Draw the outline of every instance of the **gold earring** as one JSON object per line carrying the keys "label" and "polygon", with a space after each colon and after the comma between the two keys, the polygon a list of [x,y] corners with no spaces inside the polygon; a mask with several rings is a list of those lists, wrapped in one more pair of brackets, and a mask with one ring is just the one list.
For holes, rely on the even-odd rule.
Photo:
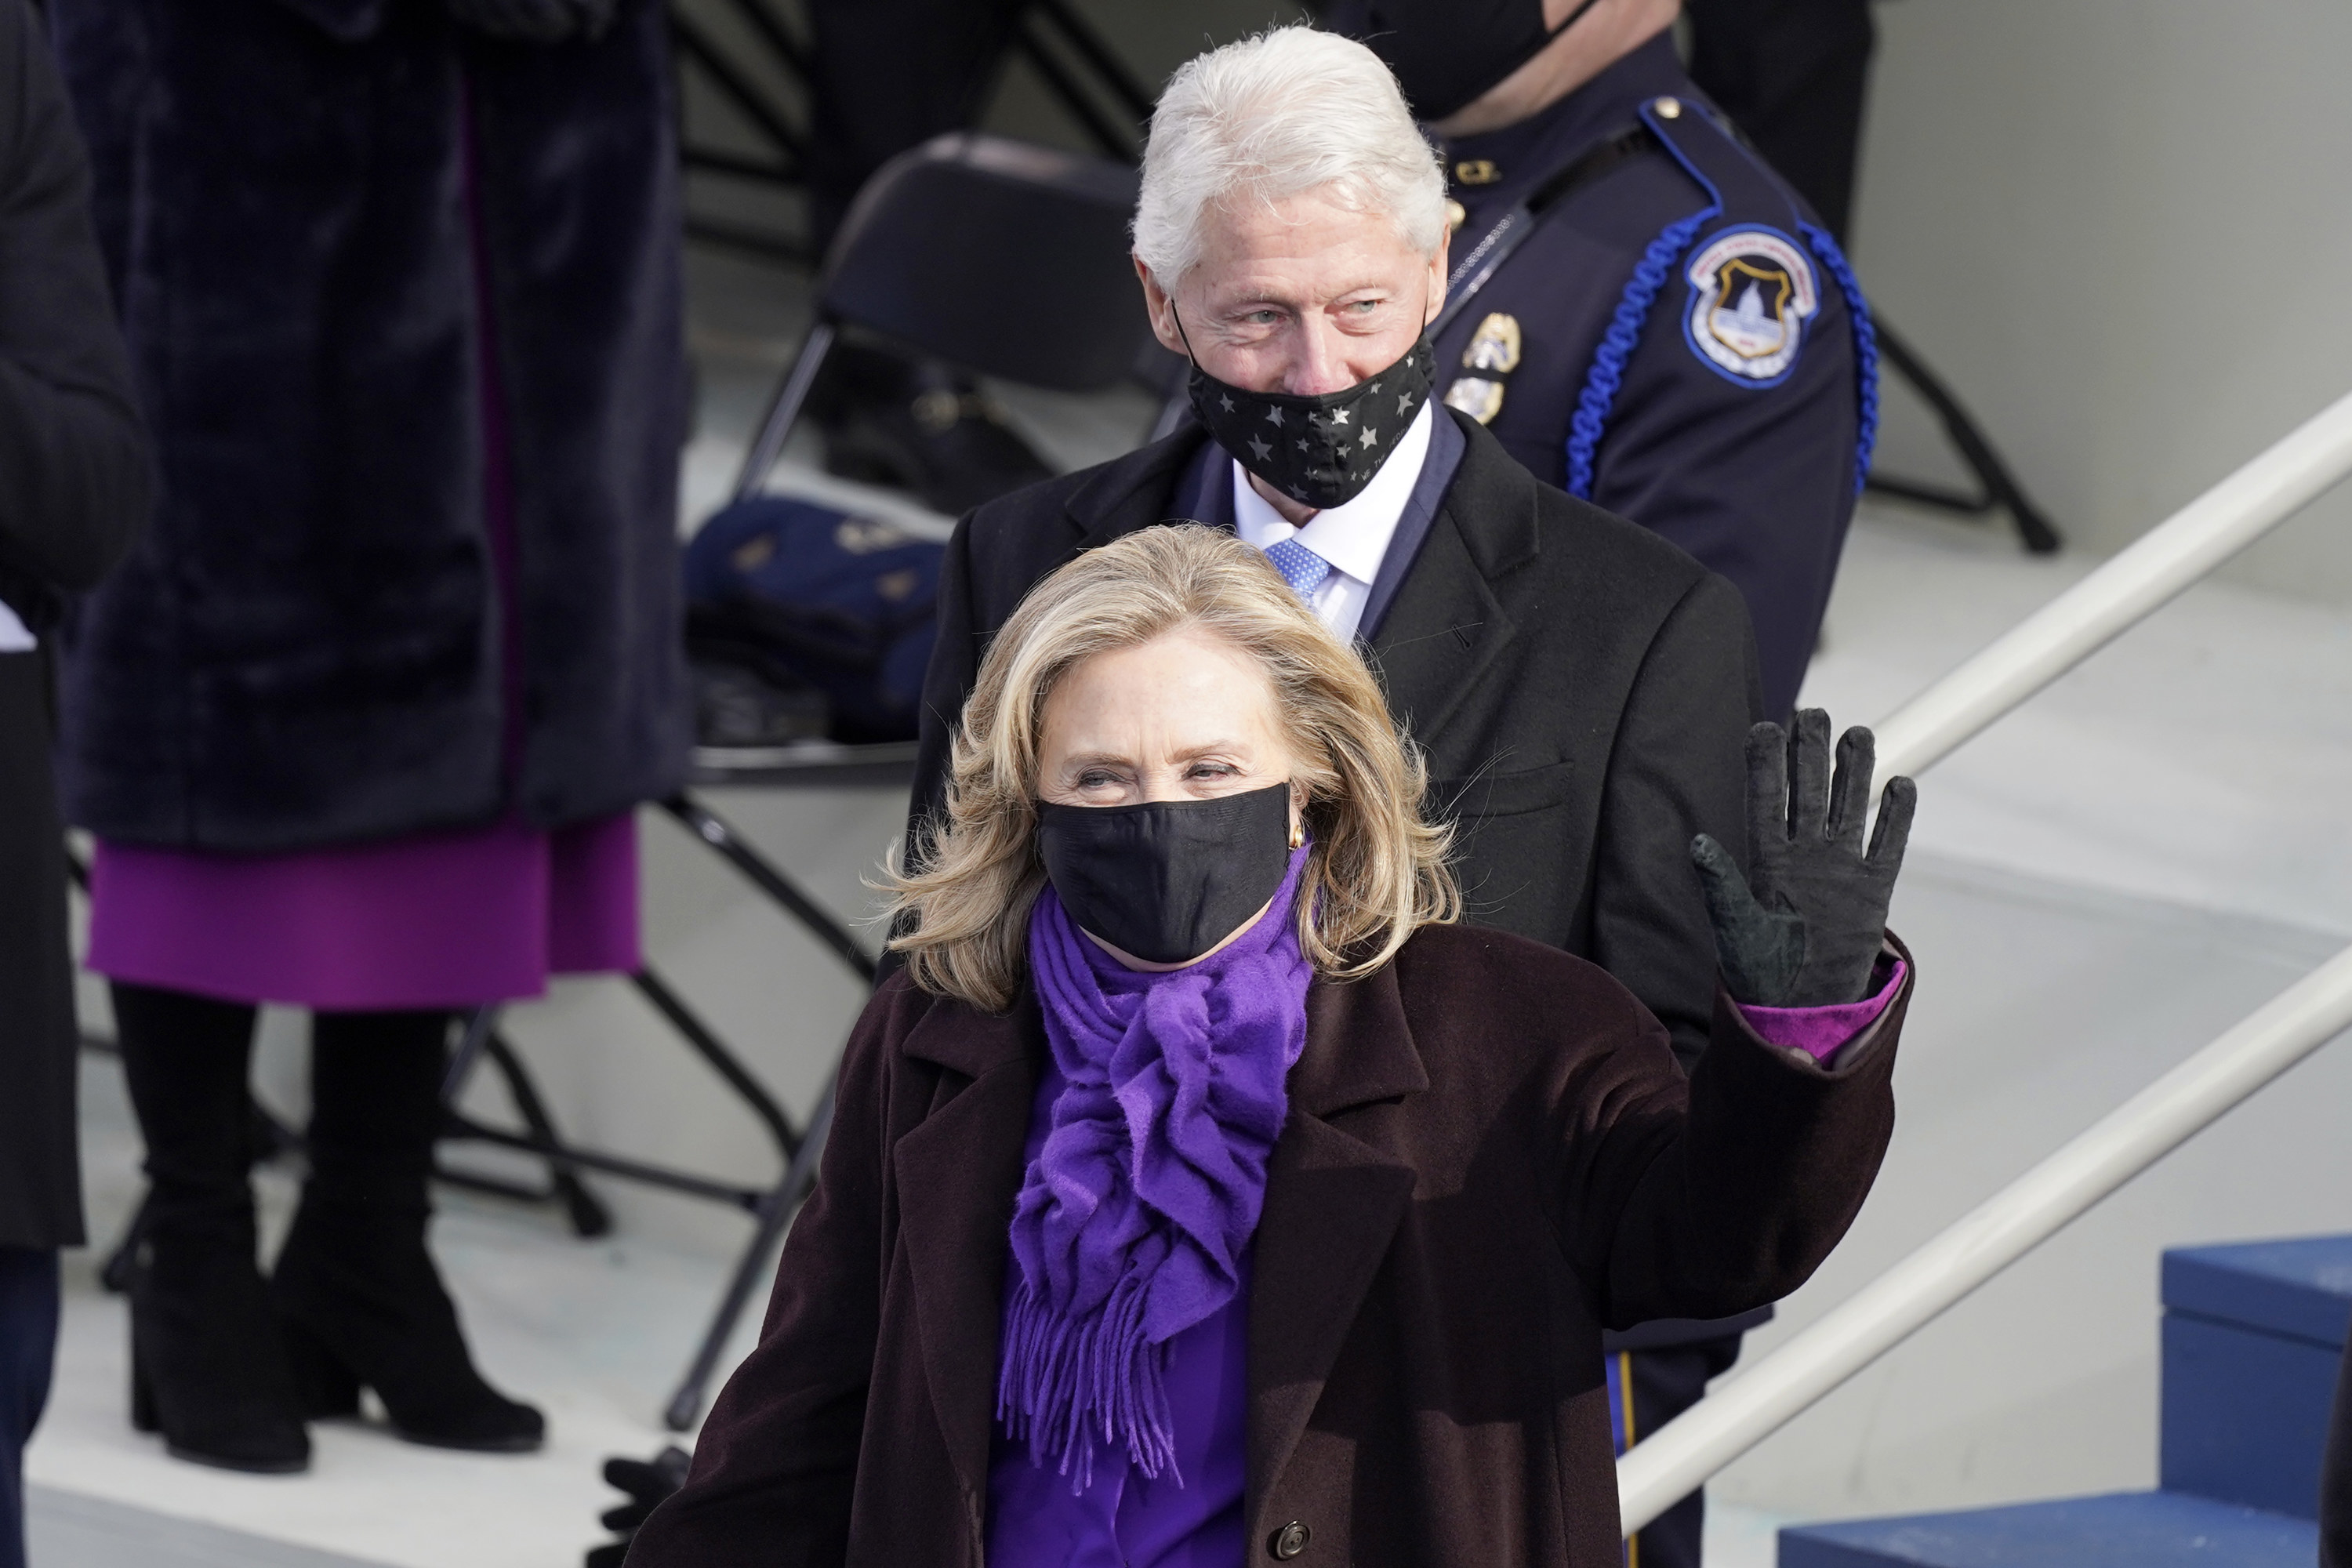
{"label": "gold earring", "polygon": [[1293,823],[1289,837],[1289,847],[1295,850],[1303,847],[1306,841],[1303,818]]}

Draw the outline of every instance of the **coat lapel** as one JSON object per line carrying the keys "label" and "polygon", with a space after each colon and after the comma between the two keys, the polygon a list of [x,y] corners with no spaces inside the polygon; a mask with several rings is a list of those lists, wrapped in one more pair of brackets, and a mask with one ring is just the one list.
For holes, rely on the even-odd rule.
{"label": "coat lapel", "polygon": [[1045,1043],[1035,1002],[1026,998],[1009,1015],[994,1018],[959,1008],[935,1008],[901,1045],[902,1054],[933,1061],[970,1079],[914,1128],[896,1142],[893,1157],[906,1256],[912,1274],[924,1370],[946,1445],[960,1476],[976,1493],[985,1493],[995,1394],[1009,1224],[1023,1173],[1023,1155]]}
{"label": "coat lapel", "polygon": [[1259,1515],[1267,1489],[1297,1445],[1341,1344],[1411,1199],[1416,1175],[1409,1163],[1351,1134],[1330,1121],[1351,1108],[1424,1090],[1429,1082],[1407,1029],[1392,966],[1361,982],[1341,985],[1318,981],[1308,994],[1308,1044],[1290,1079],[1291,1113],[1271,1157],[1265,1203],[1254,1246],[1254,1276],[1249,1304],[1248,1416],[1245,1514],[1254,1541],[1265,1532]]}
{"label": "coat lapel", "polygon": [[1465,423],[1468,446],[1423,545],[1372,642],[1370,660],[1384,684],[1391,710],[1423,745],[1431,745],[1458,705],[1509,642],[1516,629],[1491,584],[1539,553],[1537,484],[1482,426]]}
{"label": "coat lapel", "polygon": [[1188,422],[1170,436],[1108,465],[1071,493],[1066,503],[1066,515],[1080,534],[1078,549],[1092,549],[1132,531],[1164,521],[1178,521],[1171,510],[1179,504],[1176,492],[1206,438],[1200,427]]}

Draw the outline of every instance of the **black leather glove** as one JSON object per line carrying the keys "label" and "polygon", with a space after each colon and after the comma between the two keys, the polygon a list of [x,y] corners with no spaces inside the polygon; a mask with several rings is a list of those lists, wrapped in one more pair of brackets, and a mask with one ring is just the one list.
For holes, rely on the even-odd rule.
{"label": "black leather glove", "polygon": [[619,0],[444,0],[448,14],[459,23],[493,37],[522,42],[548,44],[600,37],[612,25]]}
{"label": "black leather glove", "polygon": [[1753,892],[1728,852],[1704,833],[1690,847],[1707,905],[1725,986],[1736,1001],[1758,1005],[1800,1007],[1849,1004],[1866,998],[1916,805],[1916,784],[1907,776],[1890,779],[1868,852],[1862,847],[1874,759],[1874,739],[1867,727],[1850,728],[1838,743],[1834,780],[1830,773],[1830,720],[1822,710],[1799,711],[1791,734],[1769,723],[1754,726],[1748,741],[1749,837],[1755,870]]}
{"label": "black leather glove", "polygon": [[674,1446],[663,1449],[651,1462],[618,1457],[607,1459],[603,1473],[607,1483],[630,1495],[631,1501],[604,1511],[600,1517],[602,1524],[620,1539],[591,1550],[586,1556],[584,1568],[620,1568],[632,1539],[656,1506],[681,1489],[690,1466],[690,1455]]}

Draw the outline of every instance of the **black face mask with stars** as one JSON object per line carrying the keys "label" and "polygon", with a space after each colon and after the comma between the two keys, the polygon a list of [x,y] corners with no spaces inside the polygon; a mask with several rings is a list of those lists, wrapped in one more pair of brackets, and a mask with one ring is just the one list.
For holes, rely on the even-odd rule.
{"label": "black face mask with stars", "polygon": [[1319,396],[1250,392],[1208,375],[1194,357],[1189,381],[1191,406],[1209,432],[1244,468],[1302,504],[1320,510],[1347,503],[1363,490],[1429,398],[1434,353],[1424,336],[1403,357],[1363,383]]}

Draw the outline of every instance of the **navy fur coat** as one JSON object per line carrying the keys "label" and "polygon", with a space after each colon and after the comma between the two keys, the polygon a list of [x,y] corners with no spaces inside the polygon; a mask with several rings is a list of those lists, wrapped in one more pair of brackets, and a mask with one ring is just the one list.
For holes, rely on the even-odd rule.
{"label": "navy fur coat", "polygon": [[[672,791],[682,780],[688,734],[675,560],[676,476],[686,412],[673,90],[659,5],[629,0],[603,37],[546,46],[497,40],[461,28],[430,0],[51,0],[58,47],[95,169],[95,212],[158,455],[162,489],[152,526],[124,568],[75,609],[67,638],[60,773],[68,817],[117,842],[241,852],[289,851],[491,822],[511,809],[542,828],[594,818]],[[506,427],[514,506],[516,625],[505,626],[485,504],[485,395]]]}

